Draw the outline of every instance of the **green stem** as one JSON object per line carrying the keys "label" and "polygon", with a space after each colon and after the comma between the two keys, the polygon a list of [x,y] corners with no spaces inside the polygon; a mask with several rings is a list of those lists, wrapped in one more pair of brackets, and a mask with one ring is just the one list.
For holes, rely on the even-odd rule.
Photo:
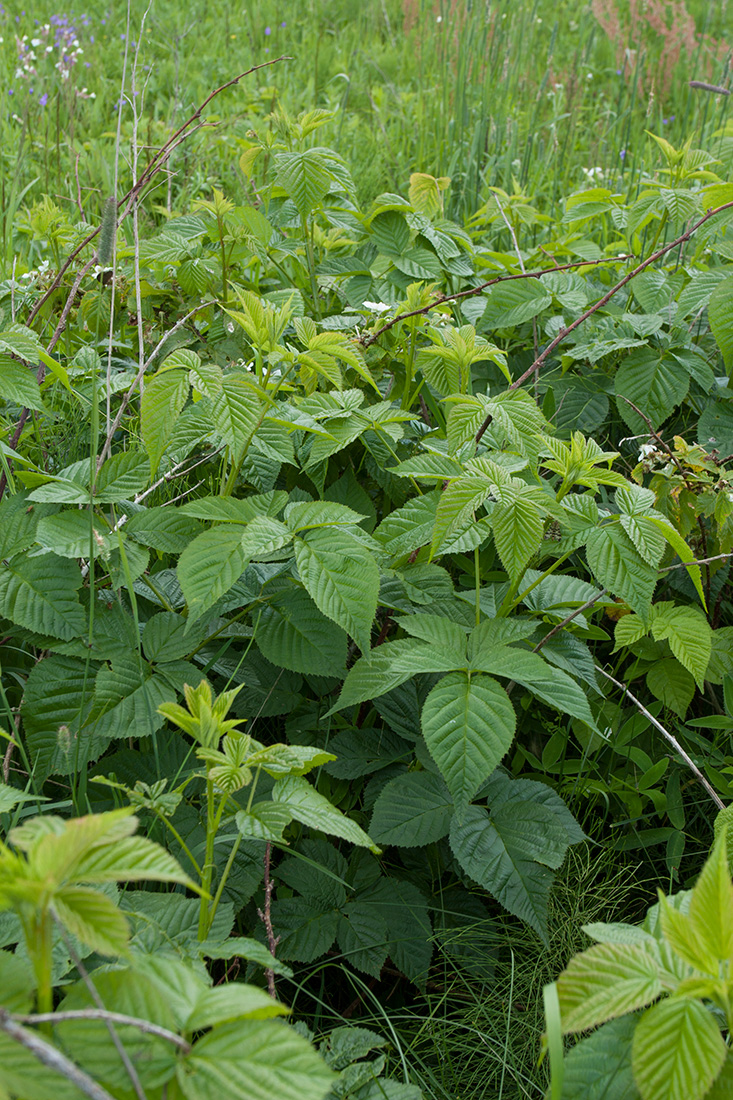
{"label": "green stem", "polygon": [[[513,602],[504,610],[504,603],[499,613],[504,615],[508,614],[517,606],[522,602],[525,597],[547,577],[554,573],[558,566],[565,562],[574,552],[574,548],[563,554],[531,584],[519,594]],[[510,591],[507,596],[514,595]]]}
{"label": "green stem", "polygon": [[[213,923],[225,885],[228,879],[235,858],[240,846],[243,837],[240,832],[235,839],[234,843],[223,872],[214,898],[211,907],[208,912],[208,923],[210,929]],[[250,812],[261,769],[258,766],[251,787],[247,804],[246,813]],[[222,807],[226,800],[225,798],[222,802]]]}
{"label": "green stem", "polygon": [[170,820],[159,810],[154,807],[154,812],[156,815],[170,831],[186,855],[199,876],[200,879],[204,876],[201,868],[187,845],[176,828],[172,824]]}
{"label": "green stem", "polygon": [[[33,965],[36,981],[36,997],[37,1013],[42,1014],[52,1013],[53,1009],[52,960],[52,924],[50,914],[44,909],[37,914],[33,928],[32,942],[28,942],[29,953],[33,961]],[[51,1035],[51,1027],[49,1023],[40,1027],[47,1034]]]}
{"label": "green stem", "polygon": [[208,904],[214,867],[213,853],[214,849],[215,829],[214,784],[209,777],[210,767],[207,763],[206,797],[207,817],[205,856],[202,877],[202,894],[200,900],[198,931],[198,938],[201,943],[205,939],[208,931]]}
{"label": "green stem", "polygon": [[318,297],[318,288],[315,269],[315,262],[312,243],[308,230],[307,221],[305,217],[301,216],[301,222],[304,238],[307,262],[309,271],[314,310],[317,319],[320,320],[320,307]]}
{"label": "green stem", "polygon": [[475,625],[479,626],[481,617],[480,594],[480,572],[479,549],[477,546],[474,551],[475,585]]}

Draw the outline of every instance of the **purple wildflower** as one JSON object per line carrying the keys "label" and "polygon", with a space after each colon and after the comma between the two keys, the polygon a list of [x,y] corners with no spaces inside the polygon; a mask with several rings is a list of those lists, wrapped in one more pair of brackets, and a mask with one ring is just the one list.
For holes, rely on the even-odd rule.
{"label": "purple wildflower", "polygon": [[46,107],[48,100],[48,95],[44,92],[39,98],[39,105],[42,107]]}
{"label": "purple wildflower", "polygon": [[264,30],[265,37],[271,35],[271,28],[267,25]]}

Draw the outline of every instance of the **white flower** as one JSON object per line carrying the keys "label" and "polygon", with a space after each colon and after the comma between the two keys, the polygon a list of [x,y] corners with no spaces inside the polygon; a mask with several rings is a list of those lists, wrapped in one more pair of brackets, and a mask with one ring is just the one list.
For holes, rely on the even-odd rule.
{"label": "white flower", "polygon": [[440,24],[442,21],[442,17],[440,14],[436,19],[436,23]]}
{"label": "white flower", "polygon": [[373,312],[380,313],[387,311],[392,307],[384,303],[378,302],[364,301],[363,308],[367,309]]}
{"label": "white flower", "polygon": [[639,461],[643,461],[645,459],[651,454],[655,452],[656,448],[654,444],[650,443],[646,443],[641,445],[639,452]]}
{"label": "white flower", "polygon": [[593,74],[589,72],[589,73],[586,74],[586,79],[588,80],[592,80],[593,78]]}
{"label": "white flower", "polygon": [[604,174],[603,169],[599,166],[589,168],[581,167],[581,170],[585,176],[589,181],[593,181],[596,179],[602,179]]}

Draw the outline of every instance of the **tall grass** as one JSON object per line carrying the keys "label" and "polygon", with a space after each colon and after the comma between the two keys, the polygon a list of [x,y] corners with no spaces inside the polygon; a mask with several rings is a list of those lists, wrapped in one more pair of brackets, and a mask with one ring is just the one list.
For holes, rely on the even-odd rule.
{"label": "tall grass", "polygon": [[[476,210],[492,185],[511,190],[515,181],[552,211],[561,196],[584,185],[583,167],[599,167],[612,184],[638,176],[649,128],[676,141],[690,133],[720,129],[728,110],[728,99],[688,88],[691,77],[728,84],[731,53],[725,49],[726,4],[689,3],[697,32],[671,50],[675,32],[617,9],[625,0],[594,0],[583,5],[545,0],[289,0],[237,9],[221,0],[154,3],[139,46],[143,86],[141,136],[145,147],[156,149],[212,88],[250,66],[286,54],[293,59],[251,77],[213,103],[207,127],[175,154],[168,179],[153,196],[157,211],[183,210],[193,197],[218,185],[241,201],[245,186],[237,166],[240,141],[277,106],[291,113],[317,105],[334,109],[335,118],[318,140],[336,145],[354,169],[363,202],[384,189],[403,190],[412,171],[421,170],[452,177],[447,214],[460,220]],[[83,50],[67,81],[61,80],[51,61],[37,60],[37,77],[17,78],[17,35],[32,39],[58,9],[50,0],[40,0],[23,14],[0,14],[0,195],[3,211],[2,236],[6,270],[11,248],[10,232],[18,204],[49,193],[68,215],[97,217],[110,188],[122,59],[126,43],[120,5],[82,17],[83,7],[75,0],[66,6]],[[123,99],[123,137],[129,145],[132,111]],[[132,26],[139,26],[143,4],[134,0]]]}

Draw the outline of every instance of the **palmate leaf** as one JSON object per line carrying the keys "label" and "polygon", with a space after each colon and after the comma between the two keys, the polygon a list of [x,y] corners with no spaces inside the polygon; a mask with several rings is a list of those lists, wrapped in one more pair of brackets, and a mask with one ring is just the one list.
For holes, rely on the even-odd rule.
{"label": "palmate leaf", "polygon": [[257,987],[239,982],[226,982],[225,984],[202,990],[189,1017],[184,1026],[184,1030],[188,1032],[200,1031],[218,1024],[237,1019],[265,1019],[277,1016],[287,1015],[290,1011],[287,1006],[275,1000],[264,990]]}
{"label": "palmate leaf", "polygon": [[90,721],[96,735],[105,738],[140,737],[149,736],[163,724],[163,717],[157,713],[159,705],[175,701],[176,691],[158,670],[154,672],[149,664],[133,653],[116,659],[108,666],[104,666],[97,674],[94,684],[94,703]]}
{"label": "palmate leaf", "polygon": [[584,692],[571,676],[559,669],[550,665],[537,654],[519,648],[500,645],[492,645],[488,642],[476,648],[471,663],[472,669],[514,680],[524,686],[544,702],[558,710],[578,718],[592,728],[596,728],[594,719]]}
{"label": "palmate leaf", "polygon": [[369,902],[358,899],[349,903],[342,909],[338,926],[338,945],[346,961],[359,970],[378,978],[387,957],[389,937],[387,925],[378,908]]}
{"label": "palmate leaf", "polygon": [[332,709],[334,711],[381,696],[405,683],[418,673],[448,672],[466,666],[465,654],[440,645],[420,642],[415,639],[401,639],[394,642],[384,644],[357,660],[347,674],[338,701]]}
{"label": "palmate leaf", "polygon": [[679,606],[669,603],[657,610],[660,605],[655,605],[651,627],[653,636],[657,641],[667,639],[674,655],[694,677],[701,691],[703,688],[704,680],[712,648],[712,631],[708,622],[702,612],[691,606]]}
{"label": "palmate leaf", "polygon": [[527,563],[540,546],[544,530],[542,518],[538,507],[532,501],[527,500],[519,490],[512,499],[508,490],[504,490],[500,501],[495,504],[491,514],[491,522],[496,548],[502,563],[512,581],[516,581],[521,575]]}
{"label": "palmate leaf", "polygon": [[35,410],[42,410],[44,406],[39,386],[34,373],[29,367],[14,360],[8,355],[0,354],[0,398],[9,403]]}
{"label": "palmate leaf", "polygon": [[94,500],[98,503],[113,503],[133,498],[136,493],[144,489],[148,483],[149,475],[149,463],[141,452],[128,451],[119,453],[108,459],[100,469],[95,485]]}
{"label": "palmate leaf", "polygon": [[723,357],[726,369],[730,372],[733,361],[733,321],[731,307],[733,300],[733,276],[729,276],[716,286],[711,295],[708,311],[711,330]]}
{"label": "palmate leaf", "polygon": [[178,1065],[178,1083],[187,1100],[220,1100],[225,1096],[231,1100],[324,1100],[336,1077],[309,1042],[292,1028],[274,1021],[245,1021],[220,1024],[195,1043],[190,1053]]}
{"label": "palmate leaf", "polygon": [[429,750],[445,779],[455,803],[459,817],[480,786],[498,764],[511,745],[516,727],[516,714],[507,693],[488,675],[453,672],[444,677],[428,695],[422,713],[422,731]]}
{"label": "palmate leaf", "polygon": [[659,965],[653,955],[642,947],[627,944],[601,943],[574,957],[557,981],[564,1033],[570,1033],[585,1030],[605,1021],[639,1009],[653,1002],[663,991]]}
{"label": "palmate leaf", "polygon": [[599,583],[613,594],[622,598],[640,615],[646,616],[657,581],[657,571],[640,558],[633,544],[618,524],[607,524],[590,532],[586,545],[588,563]]}
{"label": "palmate leaf", "polygon": [[643,1100],[702,1100],[720,1071],[726,1058],[727,1049],[715,1018],[698,1000],[669,999],[651,1007],[637,1024],[632,1043],[632,1065],[635,1080]]}
{"label": "palmate leaf", "polygon": [[342,530],[316,528],[295,539],[295,554],[300,578],[319,610],[349,634],[364,653],[369,652],[371,627],[376,610],[379,586],[379,570],[371,552],[353,536]]}
{"label": "palmate leaf", "polygon": [[329,190],[334,178],[331,164],[319,149],[311,148],[301,152],[281,153],[275,155],[276,182],[282,187],[293,201],[302,218],[306,218],[323,199]]}
{"label": "palmate leaf", "polygon": [[141,836],[130,836],[116,841],[112,844],[94,849],[76,863],[73,873],[78,881],[92,884],[132,881],[151,881],[179,883],[199,893],[199,888],[184,872],[176,860],[161,846]]}
{"label": "palmate leaf", "polygon": [[240,460],[246,446],[263,417],[263,408],[249,378],[230,373],[223,378],[220,391],[212,399],[212,415],[217,430],[229,448],[231,462],[236,463]]}
{"label": "palmate leaf", "polygon": [[124,915],[112,900],[100,892],[85,886],[65,886],[54,895],[53,906],[55,914],[65,929],[92,950],[107,956],[118,956],[125,953],[129,936],[129,926]]}
{"label": "palmate leaf", "polygon": [[616,374],[615,385],[618,411],[631,430],[636,433],[647,431],[647,426],[642,418],[623,398],[627,397],[651,420],[653,428],[657,429],[684,399],[689,389],[689,374],[666,349],[647,348],[634,349],[622,362]]}

